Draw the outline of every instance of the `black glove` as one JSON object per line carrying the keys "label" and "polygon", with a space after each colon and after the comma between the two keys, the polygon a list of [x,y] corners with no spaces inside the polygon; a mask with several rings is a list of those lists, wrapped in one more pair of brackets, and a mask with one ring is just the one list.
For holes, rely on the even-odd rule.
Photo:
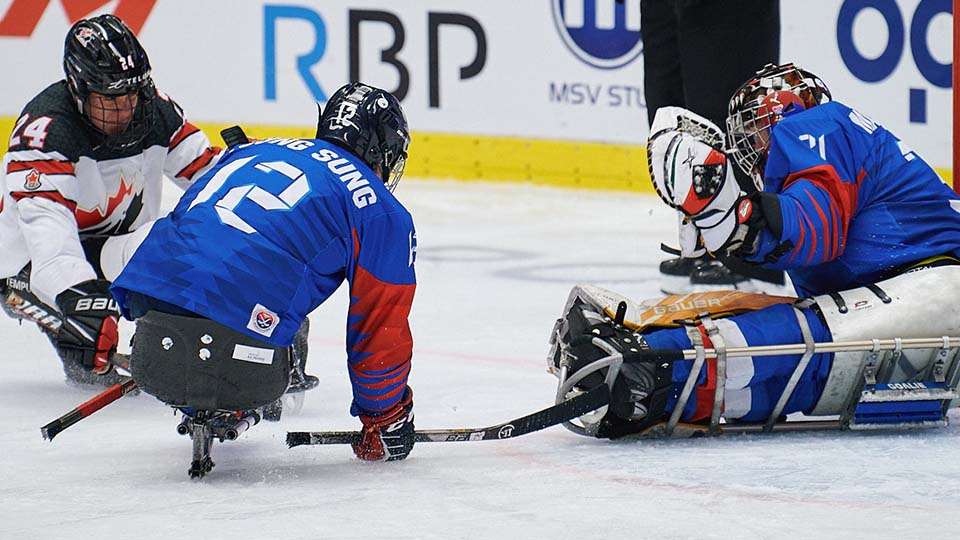
{"label": "black glove", "polygon": [[110,281],[99,280],[90,280],[74,285],[57,296],[56,303],[64,318],[56,339],[56,345],[62,358],[98,374],[108,373],[111,368],[110,358],[117,348],[119,310],[109,291]]}
{"label": "black glove", "polygon": [[352,445],[355,454],[361,459],[369,461],[395,461],[405,459],[411,452],[415,442],[415,438],[412,408],[412,391],[408,386],[400,402],[392,409],[379,416],[372,416],[360,415],[360,419],[363,425],[361,441]]}
{"label": "black glove", "polygon": [[[599,339],[618,352],[623,353],[624,361],[614,382],[609,406],[595,433],[598,438],[616,438],[640,432],[663,421],[667,402],[672,387],[671,378],[673,360],[683,357],[679,351],[663,351],[651,350],[642,336],[596,312],[592,306],[577,299],[565,316],[564,332],[559,337],[559,346],[554,361],[558,368],[561,351],[570,357],[569,376],[573,375],[593,362],[609,355],[607,351],[594,343],[594,339]],[[607,368],[601,368],[588,374],[577,384],[580,390],[586,391],[603,384],[607,375]]]}

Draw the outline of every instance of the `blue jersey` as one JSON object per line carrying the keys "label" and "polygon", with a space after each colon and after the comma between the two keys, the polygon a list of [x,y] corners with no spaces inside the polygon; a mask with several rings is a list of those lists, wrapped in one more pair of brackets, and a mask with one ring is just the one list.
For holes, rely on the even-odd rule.
{"label": "blue jersey", "polygon": [[272,139],[234,148],[188,190],[170,215],[158,221],[111,288],[125,317],[131,317],[125,296],[131,290],[185,309],[276,346],[288,346],[307,315],[331,295],[345,279],[350,283],[350,305],[347,321],[347,353],[354,398],[352,413],[376,414],[392,407],[402,396],[409,371],[413,344],[408,319],[415,288],[415,232],[410,215],[363,162],[343,149],[321,140]]}
{"label": "blue jersey", "polygon": [[765,169],[764,191],[777,194],[781,216],[768,217],[768,222],[779,220],[782,225],[779,234],[766,228],[760,235],[757,254],[750,259],[774,268],[787,269],[799,295],[804,296],[848,289],[882,280],[911,264],[932,256],[960,254],[960,202],[957,195],[945,185],[933,169],[888,131],[860,113],[836,101],[789,115],[772,128],[770,146]]}

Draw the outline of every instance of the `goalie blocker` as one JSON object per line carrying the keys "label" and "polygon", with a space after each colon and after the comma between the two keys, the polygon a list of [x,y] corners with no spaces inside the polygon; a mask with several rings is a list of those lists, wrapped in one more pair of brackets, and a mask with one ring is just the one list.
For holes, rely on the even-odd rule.
{"label": "goalie blocker", "polygon": [[592,286],[575,286],[552,333],[548,367],[559,379],[558,402],[604,383],[611,387],[611,404],[566,425],[579,434],[608,438],[637,434],[648,436],[685,436],[709,432],[826,428],[857,429],[945,426],[946,412],[958,397],[960,326],[960,266],[925,267],[872,285],[803,300],[735,292],[674,296],[638,304],[615,293]]}

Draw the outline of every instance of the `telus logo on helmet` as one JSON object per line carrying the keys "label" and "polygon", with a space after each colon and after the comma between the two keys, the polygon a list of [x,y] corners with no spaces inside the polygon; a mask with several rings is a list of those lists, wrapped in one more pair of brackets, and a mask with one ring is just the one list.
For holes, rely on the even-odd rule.
{"label": "telus logo on helmet", "polygon": [[[0,19],[0,36],[17,37],[30,37],[50,4],[50,0],[14,0]],[[112,13],[122,19],[135,34],[139,33],[153,9],[157,0],[118,0]],[[74,23],[101,9],[105,5],[113,3],[113,0],[60,0],[70,24]]]}
{"label": "telus logo on helmet", "polygon": [[552,0],[553,18],[558,31],[568,49],[583,62],[600,69],[614,69],[622,67],[634,61],[644,50],[640,32],[640,0]]}

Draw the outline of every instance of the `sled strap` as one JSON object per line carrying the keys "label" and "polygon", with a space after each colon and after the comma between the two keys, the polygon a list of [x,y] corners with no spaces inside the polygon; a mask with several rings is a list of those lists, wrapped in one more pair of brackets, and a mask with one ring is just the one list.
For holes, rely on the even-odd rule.
{"label": "sled strap", "polygon": [[795,390],[803,373],[808,365],[815,351],[815,343],[809,325],[803,312],[794,306],[794,311],[799,325],[806,348],[796,367],[786,385],[763,429],[764,432],[771,432],[790,398]]}
{"label": "sled strap", "polygon": [[716,385],[709,429],[710,434],[718,434],[721,414],[722,414],[725,394],[726,372],[726,347],[717,325],[708,315],[701,316],[701,323],[716,352]]}
{"label": "sled strap", "polygon": [[706,352],[703,341],[699,331],[694,326],[688,329],[688,335],[694,347],[695,357],[691,370],[671,414],[665,429],[665,436],[670,437],[678,423],[691,394],[696,381],[698,379],[700,371],[706,359]]}

